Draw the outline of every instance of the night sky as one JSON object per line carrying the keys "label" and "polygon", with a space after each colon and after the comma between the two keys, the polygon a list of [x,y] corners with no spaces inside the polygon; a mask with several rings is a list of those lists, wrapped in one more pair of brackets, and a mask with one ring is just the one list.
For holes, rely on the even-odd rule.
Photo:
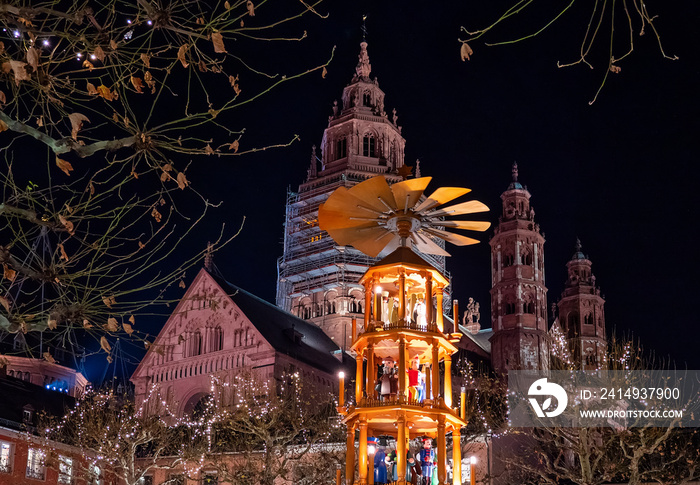
{"label": "night sky", "polygon": [[[696,2],[649,1],[646,8],[654,15],[667,54],[679,56],[680,61],[663,60],[652,33],[635,37],[635,52],[619,64],[622,73],[610,75],[596,103],[588,106],[606,70],[607,37],[602,34],[593,57],[595,70],[582,65],[560,70],[555,63],[575,60],[589,16],[583,1],[541,35],[520,44],[487,48],[482,39],[470,43],[474,51],[471,62],[460,61],[460,26],[481,27],[492,21],[507,2],[465,1],[458,6],[435,6],[429,2],[329,2],[318,11],[330,13],[326,20],[305,18],[290,32],[308,31],[308,38],[297,45],[276,47],[277,57],[261,53],[255,61],[287,73],[324,63],[335,44],[335,56],[324,79],[317,73],[287,84],[239,112],[239,127],[247,128],[241,147],[286,142],[296,133],[302,139],[289,148],[271,150],[231,160],[211,157],[198,161],[187,176],[209,200],[224,203],[183,250],[202,248],[224,222],[231,233],[245,215],[246,223],[240,236],[215,256],[216,263],[228,280],[268,300],[275,301],[276,260],[282,253],[284,206],[288,187],[294,191],[305,178],[312,144],[319,145],[332,105],[353,75],[359,50],[361,17],[366,12],[371,71],[386,94],[386,111],[396,107],[406,140],[406,164],[413,165],[420,158],[422,174],[434,177],[428,192],[442,185],[464,186],[493,209],[489,220],[495,223],[500,212],[500,195],[509,185],[512,162],[518,161],[521,181],[530,190],[537,220],[545,234],[545,266],[549,305],[559,299],[566,276],[565,264],[573,254],[576,237],[580,238],[604,296],[607,331],[638,337],[646,349],[700,369],[698,350],[698,223],[696,218],[698,174],[698,82],[697,31],[700,9]],[[454,296],[464,303],[470,295],[482,304],[482,326],[490,327],[489,302],[490,276],[489,231],[479,246],[449,248],[448,270],[453,274]],[[545,24],[552,10],[520,15],[494,31],[485,39],[494,42],[525,34]],[[242,73],[240,82],[244,92],[257,82]],[[256,18],[265,20],[266,10],[260,7]],[[616,34],[624,41],[628,34],[620,27]]]}

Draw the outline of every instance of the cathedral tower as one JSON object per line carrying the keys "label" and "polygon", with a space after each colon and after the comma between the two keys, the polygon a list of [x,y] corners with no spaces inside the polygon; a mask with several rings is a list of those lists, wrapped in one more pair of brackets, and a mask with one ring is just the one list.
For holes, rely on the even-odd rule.
{"label": "cathedral tower", "polygon": [[581,252],[581,242],[577,239],[574,255],[567,264],[568,276],[565,287],[558,305],[560,325],[567,339],[572,357],[579,367],[584,370],[591,370],[600,367],[603,362],[607,345],[605,328],[604,301],[600,294],[600,290],[596,285],[596,280],[591,270],[592,262]]}
{"label": "cathedral tower", "polygon": [[[382,173],[390,184],[401,181],[410,173],[410,167],[404,167],[404,153],[405,143],[395,110],[388,115],[385,110],[385,93],[379,88],[377,80],[370,77],[371,66],[367,50],[367,42],[360,43],[359,59],[352,81],[344,88],[340,105],[336,102],[322,139],[320,158],[313,148],[306,181],[300,185],[297,192],[288,194],[285,219],[284,252],[278,263],[277,305],[286,310],[319,326],[344,350],[350,347],[350,327],[353,316],[361,320],[364,309],[364,288],[359,283],[360,277],[379,259],[371,258],[349,246],[338,246],[318,225],[318,208],[337,187],[349,187]],[[425,255],[423,257],[445,274],[445,257]]]}
{"label": "cathedral tower", "polygon": [[549,369],[549,344],[548,340],[546,290],[544,278],[544,237],[534,219],[534,211],[530,205],[530,193],[518,180],[518,169],[515,163],[512,169],[512,182],[502,195],[503,211],[491,240],[492,272],[491,308],[493,335],[491,341],[493,367],[498,372],[505,373],[509,370],[532,369]]}

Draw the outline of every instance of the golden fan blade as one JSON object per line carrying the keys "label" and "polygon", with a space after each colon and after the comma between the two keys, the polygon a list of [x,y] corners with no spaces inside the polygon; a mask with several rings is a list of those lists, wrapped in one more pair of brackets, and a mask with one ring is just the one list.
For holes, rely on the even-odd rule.
{"label": "golden fan blade", "polygon": [[413,208],[418,203],[421,196],[432,178],[433,177],[421,177],[423,178],[411,179],[396,183],[391,186],[391,190],[398,210],[402,211]]}
{"label": "golden fan blade", "polygon": [[381,226],[373,229],[363,230],[358,232],[358,236],[354,241],[349,244],[371,257],[375,257],[391,242],[395,235]]}
{"label": "golden fan blade", "polygon": [[395,235],[391,241],[385,246],[378,256],[380,258],[386,257],[394,251],[400,246],[401,236]]}
{"label": "golden fan blade", "polygon": [[479,201],[473,200],[436,210],[425,215],[429,217],[448,215],[454,216],[455,215],[461,215],[489,211],[489,208],[483,203]]}
{"label": "golden fan blade", "polygon": [[416,249],[421,252],[425,254],[431,254],[441,256],[450,256],[450,254],[433,241],[430,237],[426,236],[416,233],[412,233],[411,238]]}
{"label": "golden fan blade", "polygon": [[446,220],[444,221],[436,221],[435,224],[441,226],[459,229],[478,231],[486,231],[491,225],[491,223],[486,221],[458,221]]}
{"label": "golden fan blade", "polygon": [[418,213],[446,203],[470,192],[472,189],[456,187],[440,187],[433,192],[427,199],[419,204],[414,210],[414,211]]}
{"label": "golden fan blade", "polygon": [[[364,181],[348,189],[348,192],[361,201],[363,205],[371,208],[379,212],[387,212],[387,204],[393,211],[397,208],[395,204],[392,192],[384,176],[380,175]],[[380,198],[384,203],[379,200]]]}
{"label": "golden fan blade", "polygon": [[[337,244],[342,246],[347,245],[354,245],[354,243],[358,238],[369,237],[374,229],[379,229],[386,230],[376,225],[376,223],[366,223],[365,225],[353,227],[337,228],[330,229],[326,231]],[[374,233],[373,237],[377,237],[378,233]]]}
{"label": "golden fan blade", "polygon": [[364,202],[351,194],[349,190],[342,186],[334,191],[324,204],[319,205],[319,227],[323,230],[327,231],[331,229],[361,226],[367,224],[368,219],[375,219],[377,215],[376,211],[364,209]]}
{"label": "golden fan blade", "polygon": [[452,244],[460,246],[477,244],[480,242],[476,239],[472,238],[458,234],[456,234],[441,230],[432,228],[425,228],[424,231],[434,235]]}

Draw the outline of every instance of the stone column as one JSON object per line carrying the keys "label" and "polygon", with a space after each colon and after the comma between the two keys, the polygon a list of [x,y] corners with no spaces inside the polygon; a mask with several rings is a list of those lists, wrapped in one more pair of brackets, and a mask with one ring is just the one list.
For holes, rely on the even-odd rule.
{"label": "stone column", "polygon": [[437,461],[438,471],[437,475],[439,484],[445,484],[446,480],[446,444],[445,421],[445,416],[442,414],[438,414],[438,424],[437,429],[438,433],[437,442],[438,450],[436,459]]}
{"label": "stone column", "polygon": [[355,451],[354,442],[355,432],[354,425],[348,425],[347,429],[346,458],[346,485],[353,485],[354,481],[355,459]]}
{"label": "stone column", "polygon": [[451,371],[452,355],[446,354],[444,361],[445,372],[444,381],[444,400],[445,404],[448,408],[452,408],[452,386]]}
{"label": "stone column", "polygon": [[368,462],[367,447],[367,419],[363,414],[359,421],[359,448],[358,465],[359,485],[366,485],[367,483]]}
{"label": "stone column", "polygon": [[461,467],[461,437],[459,428],[455,428],[453,431],[453,485],[461,485],[461,474],[462,476]]}

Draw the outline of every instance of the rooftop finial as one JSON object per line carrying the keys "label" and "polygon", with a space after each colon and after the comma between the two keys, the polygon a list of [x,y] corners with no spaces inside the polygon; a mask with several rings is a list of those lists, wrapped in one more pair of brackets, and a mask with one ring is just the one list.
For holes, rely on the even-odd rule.
{"label": "rooftop finial", "polygon": [[358,64],[356,68],[356,72],[358,77],[368,79],[371,72],[371,66],[368,55],[367,50],[367,42],[363,39],[360,45],[361,49],[360,53],[358,57]]}
{"label": "rooftop finial", "polygon": [[211,272],[213,268],[213,244],[210,242],[208,242],[207,245],[204,258],[204,268],[209,272]]}
{"label": "rooftop finial", "polygon": [[418,158],[416,161],[415,177],[418,178],[422,177],[421,176],[420,165],[420,161]]}
{"label": "rooftop finial", "polygon": [[582,246],[579,238],[577,236],[576,240],[575,249],[576,252],[580,252],[582,248]]}
{"label": "rooftop finial", "polygon": [[512,166],[512,172],[513,182],[518,182],[518,167],[517,162],[514,162]]}
{"label": "rooftop finial", "polygon": [[365,13],[362,17],[362,24],[361,28],[362,34],[362,38],[363,42],[366,42],[366,37],[367,33],[366,22],[367,16]]}

